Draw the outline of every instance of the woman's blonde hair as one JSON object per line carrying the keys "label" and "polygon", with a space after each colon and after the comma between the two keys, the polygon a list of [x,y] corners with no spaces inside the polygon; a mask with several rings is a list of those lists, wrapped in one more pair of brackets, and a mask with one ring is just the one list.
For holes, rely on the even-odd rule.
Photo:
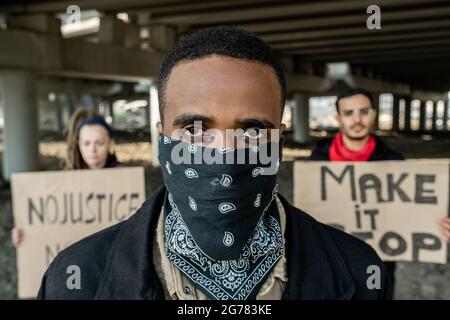
{"label": "woman's blonde hair", "polygon": [[86,119],[98,116],[98,114],[93,110],[89,109],[79,108],[74,112],[69,121],[67,129],[67,153],[65,161],[65,169],[71,170],[76,169],[83,169],[88,168],[82,157],[78,144],[78,128],[81,122]]}

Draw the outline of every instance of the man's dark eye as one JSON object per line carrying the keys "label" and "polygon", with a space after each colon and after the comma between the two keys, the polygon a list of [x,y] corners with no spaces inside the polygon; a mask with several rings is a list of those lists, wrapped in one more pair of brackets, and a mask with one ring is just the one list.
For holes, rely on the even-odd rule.
{"label": "man's dark eye", "polygon": [[270,135],[270,131],[266,129],[256,128],[248,128],[250,129],[245,129],[245,130],[241,136],[246,140],[249,141],[254,141],[254,142],[258,141],[258,143],[262,143],[268,139]]}
{"label": "man's dark eye", "polygon": [[194,126],[190,125],[192,126],[188,126],[184,128],[183,129],[183,135],[189,136],[192,137],[200,137],[204,132],[203,128],[198,127]]}
{"label": "man's dark eye", "polygon": [[347,110],[343,112],[344,116],[346,116],[347,117],[352,115],[353,114],[353,110]]}
{"label": "man's dark eye", "polygon": [[362,115],[368,115],[370,110],[369,108],[364,108],[366,109],[361,109],[360,112]]}
{"label": "man's dark eye", "polygon": [[245,130],[244,135],[245,136],[249,138],[255,139],[260,137],[261,135],[260,130],[257,128],[252,128]]}

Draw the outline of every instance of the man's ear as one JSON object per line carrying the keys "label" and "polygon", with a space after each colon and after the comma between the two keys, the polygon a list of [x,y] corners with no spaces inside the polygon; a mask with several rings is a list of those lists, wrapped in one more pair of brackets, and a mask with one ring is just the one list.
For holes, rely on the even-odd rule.
{"label": "man's ear", "polygon": [[163,129],[161,120],[160,122],[159,120],[156,124],[156,128],[157,128],[160,134],[163,134]]}
{"label": "man's ear", "polygon": [[282,136],[286,129],[286,125],[283,123],[281,123],[280,130],[280,136]]}
{"label": "man's ear", "polygon": [[339,127],[343,126],[342,125],[341,117],[339,113],[337,112],[335,116],[336,120],[338,123]]}
{"label": "man's ear", "polygon": [[374,129],[376,121],[378,114],[376,109],[374,108],[372,108],[372,117],[371,122],[370,124],[373,129]]}
{"label": "man's ear", "polygon": [[115,144],[115,140],[112,138],[111,137],[109,144],[109,151],[112,152],[114,148]]}

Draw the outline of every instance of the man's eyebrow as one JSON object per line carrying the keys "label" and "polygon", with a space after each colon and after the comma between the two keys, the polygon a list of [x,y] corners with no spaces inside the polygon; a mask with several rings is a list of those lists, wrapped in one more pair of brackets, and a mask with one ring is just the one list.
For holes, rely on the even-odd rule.
{"label": "man's eyebrow", "polygon": [[174,126],[184,126],[189,124],[193,124],[196,121],[200,121],[207,124],[211,124],[215,122],[215,118],[214,117],[210,117],[198,114],[187,113],[183,113],[183,114],[178,115],[174,120],[172,124]]}
{"label": "man's eyebrow", "polygon": [[[365,106],[358,109],[361,110],[371,109],[373,107],[368,106]],[[344,110],[344,112],[349,111],[353,112],[355,109],[346,109],[348,110]]]}
{"label": "man's eyebrow", "polygon": [[249,128],[253,127],[265,129],[274,129],[275,125],[271,122],[268,120],[264,118],[249,118],[245,119],[239,119],[235,120],[235,125],[238,127],[245,128]]}

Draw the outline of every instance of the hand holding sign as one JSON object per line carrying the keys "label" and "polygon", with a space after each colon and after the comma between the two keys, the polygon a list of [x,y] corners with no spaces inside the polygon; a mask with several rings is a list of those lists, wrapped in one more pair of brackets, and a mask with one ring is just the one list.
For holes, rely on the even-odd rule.
{"label": "hand holding sign", "polygon": [[449,244],[450,240],[450,218],[446,217],[448,216],[444,216],[440,218],[439,217],[438,222],[444,241]]}
{"label": "hand holding sign", "polygon": [[16,248],[18,248],[20,245],[24,237],[24,234],[23,229],[16,227],[14,227],[11,232],[11,240]]}

